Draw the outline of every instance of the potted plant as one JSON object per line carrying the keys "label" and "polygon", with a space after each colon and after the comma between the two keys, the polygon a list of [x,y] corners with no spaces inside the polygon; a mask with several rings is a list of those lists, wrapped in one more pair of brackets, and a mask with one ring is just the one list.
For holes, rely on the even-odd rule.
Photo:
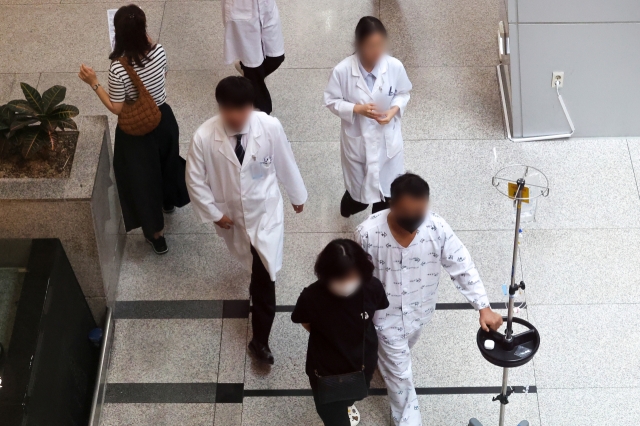
{"label": "potted plant", "polygon": [[0,105],[0,178],[24,177],[37,178],[57,178],[69,176],[78,138],[77,126],[73,119],[80,111],[74,106],[61,103],[66,95],[66,88],[58,85],[49,88],[41,95],[36,89],[25,83],[20,83],[25,99],[13,100],[5,105]]}

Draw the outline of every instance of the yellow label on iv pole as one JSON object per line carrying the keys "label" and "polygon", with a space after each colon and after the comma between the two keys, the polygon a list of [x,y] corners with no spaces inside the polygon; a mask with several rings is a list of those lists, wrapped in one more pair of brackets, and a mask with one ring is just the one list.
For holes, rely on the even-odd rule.
{"label": "yellow label on iv pole", "polygon": [[[510,198],[514,199],[516,196],[518,188],[518,184],[516,183],[509,182],[508,185],[508,194]],[[529,188],[525,186],[522,190],[520,198],[524,203],[529,203]]]}

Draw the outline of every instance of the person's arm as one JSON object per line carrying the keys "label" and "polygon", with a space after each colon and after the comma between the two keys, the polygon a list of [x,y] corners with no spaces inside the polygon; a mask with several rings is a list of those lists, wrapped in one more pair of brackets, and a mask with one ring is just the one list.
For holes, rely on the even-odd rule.
{"label": "person's arm", "polygon": [[124,102],[112,102],[109,95],[99,83],[96,73],[92,68],[82,64],[78,76],[82,80],[90,86],[96,93],[101,101],[108,110],[117,116],[121,112]]}
{"label": "person's arm", "polygon": [[278,180],[283,184],[296,213],[302,212],[304,204],[307,200],[308,194],[303,180],[296,162],[292,149],[281,124],[276,118],[277,128],[273,135],[274,152],[273,157],[273,162]]}
{"label": "person's arm", "polygon": [[292,322],[301,324],[306,331],[310,333],[311,329],[310,305],[307,299],[307,290],[305,287],[302,291],[297,301],[291,316]]}
{"label": "person's arm", "polygon": [[395,94],[391,102],[389,110],[381,116],[383,118],[377,119],[378,123],[384,125],[390,123],[394,116],[402,117],[402,116],[410,98],[410,94],[409,93],[412,88],[412,84],[408,78],[405,68],[401,65],[401,69],[397,79],[396,86],[394,90]]}
{"label": "person's arm", "polygon": [[441,228],[437,231],[442,235],[443,244],[441,250],[441,264],[451,277],[459,291],[480,314],[480,323],[485,332],[490,328],[495,330],[499,328],[502,323],[502,316],[492,311],[490,305],[485,288],[473,261],[467,249],[444,220],[440,218],[441,219],[434,222]]}
{"label": "person's arm", "polygon": [[[220,211],[214,204],[215,200],[214,196],[206,180],[206,175],[204,158],[202,148],[202,143],[197,132],[192,139],[187,155],[185,176],[190,199],[195,213],[203,223],[214,222],[219,226],[228,230],[234,223]],[[214,173],[210,169],[209,173]]]}
{"label": "person's arm", "polygon": [[335,68],[324,91],[324,105],[333,113],[342,119],[350,123],[354,122],[356,113],[372,119],[378,119],[380,114],[375,110],[376,106],[374,103],[362,104],[357,104],[344,100],[340,79],[338,72]]}

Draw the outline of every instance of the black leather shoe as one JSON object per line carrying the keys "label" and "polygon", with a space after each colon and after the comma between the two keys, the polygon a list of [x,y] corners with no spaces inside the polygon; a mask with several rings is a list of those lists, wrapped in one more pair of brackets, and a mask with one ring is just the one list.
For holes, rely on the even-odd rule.
{"label": "black leather shoe", "polygon": [[253,340],[248,345],[249,352],[260,362],[272,365],[274,364],[274,359],[273,355],[268,347]]}
{"label": "black leather shoe", "polygon": [[160,255],[164,254],[168,252],[168,247],[165,239],[163,235],[158,238],[153,240],[147,239],[146,240],[153,248],[154,252],[159,255]]}
{"label": "black leather shoe", "polygon": [[166,214],[171,214],[175,212],[176,211],[176,207],[174,206],[163,206],[162,211]]}

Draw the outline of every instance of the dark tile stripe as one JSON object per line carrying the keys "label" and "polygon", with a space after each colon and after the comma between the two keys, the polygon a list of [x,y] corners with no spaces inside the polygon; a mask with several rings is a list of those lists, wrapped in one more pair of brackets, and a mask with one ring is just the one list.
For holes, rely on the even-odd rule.
{"label": "dark tile stripe", "polygon": [[[107,385],[105,403],[243,403],[243,398],[252,397],[285,397],[290,396],[307,397],[312,395],[311,389],[269,389],[265,390],[253,389],[244,389],[244,383],[115,383]],[[418,395],[434,395],[499,394],[502,389],[498,386],[493,387],[420,387],[415,389]],[[387,390],[383,388],[373,388],[368,391],[370,396],[381,396],[387,394]],[[513,392],[517,394],[525,393],[525,386],[512,386]],[[530,386],[527,393],[537,393],[537,386]]]}
{"label": "dark tile stripe", "polygon": [[216,391],[216,403],[243,403],[244,387],[244,383],[218,383]]}
{"label": "dark tile stripe", "polygon": [[[417,395],[434,395],[477,394],[499,394],[501,390],[500,386],[494,387],[422,387],[416,388]],[[268,390],[244,390],[244,397],[273,397],[296,396],[312,396],[312,389],[270,389]],[[369,396],[376,396],[387,395],[387,389],[383,388],[373,388],[369,390]],[[513,386],[512,388],[514,393],[525,393],[525,387],[521,386]],[[536,386],[530,386],[527,393],[537,393]]]}
{"label": "dark tile stripe", "polygon": [[249,318],[250,306],[249,300],[223,300],[223,318]]}
{"label": "dark tile stripe", "polygon": [[[198,319],[221,318],[249,318],[250,304],[248,300],[181,300],[179,301],[117,301],[114,313],[114,318],[119,319]],[[474,308],[467,303],[437,303],[436,310],[469,310]],[[294,305],[276,305],[276,312],[293,312]],[[492,309],[507,309],[506,302],[491,303]]]}
{"label": "dark tile stripe", "polygon": [[115,306],[114,315],[115,319],[200,319],[223,318],[223,301],[219,300],[179,300],[177,301],[118,301]]}
{"label": "dark tile stripe", "polygon": [[216,383],[109,383],[106,388],[105,403],[214,403],[216,400]]}

